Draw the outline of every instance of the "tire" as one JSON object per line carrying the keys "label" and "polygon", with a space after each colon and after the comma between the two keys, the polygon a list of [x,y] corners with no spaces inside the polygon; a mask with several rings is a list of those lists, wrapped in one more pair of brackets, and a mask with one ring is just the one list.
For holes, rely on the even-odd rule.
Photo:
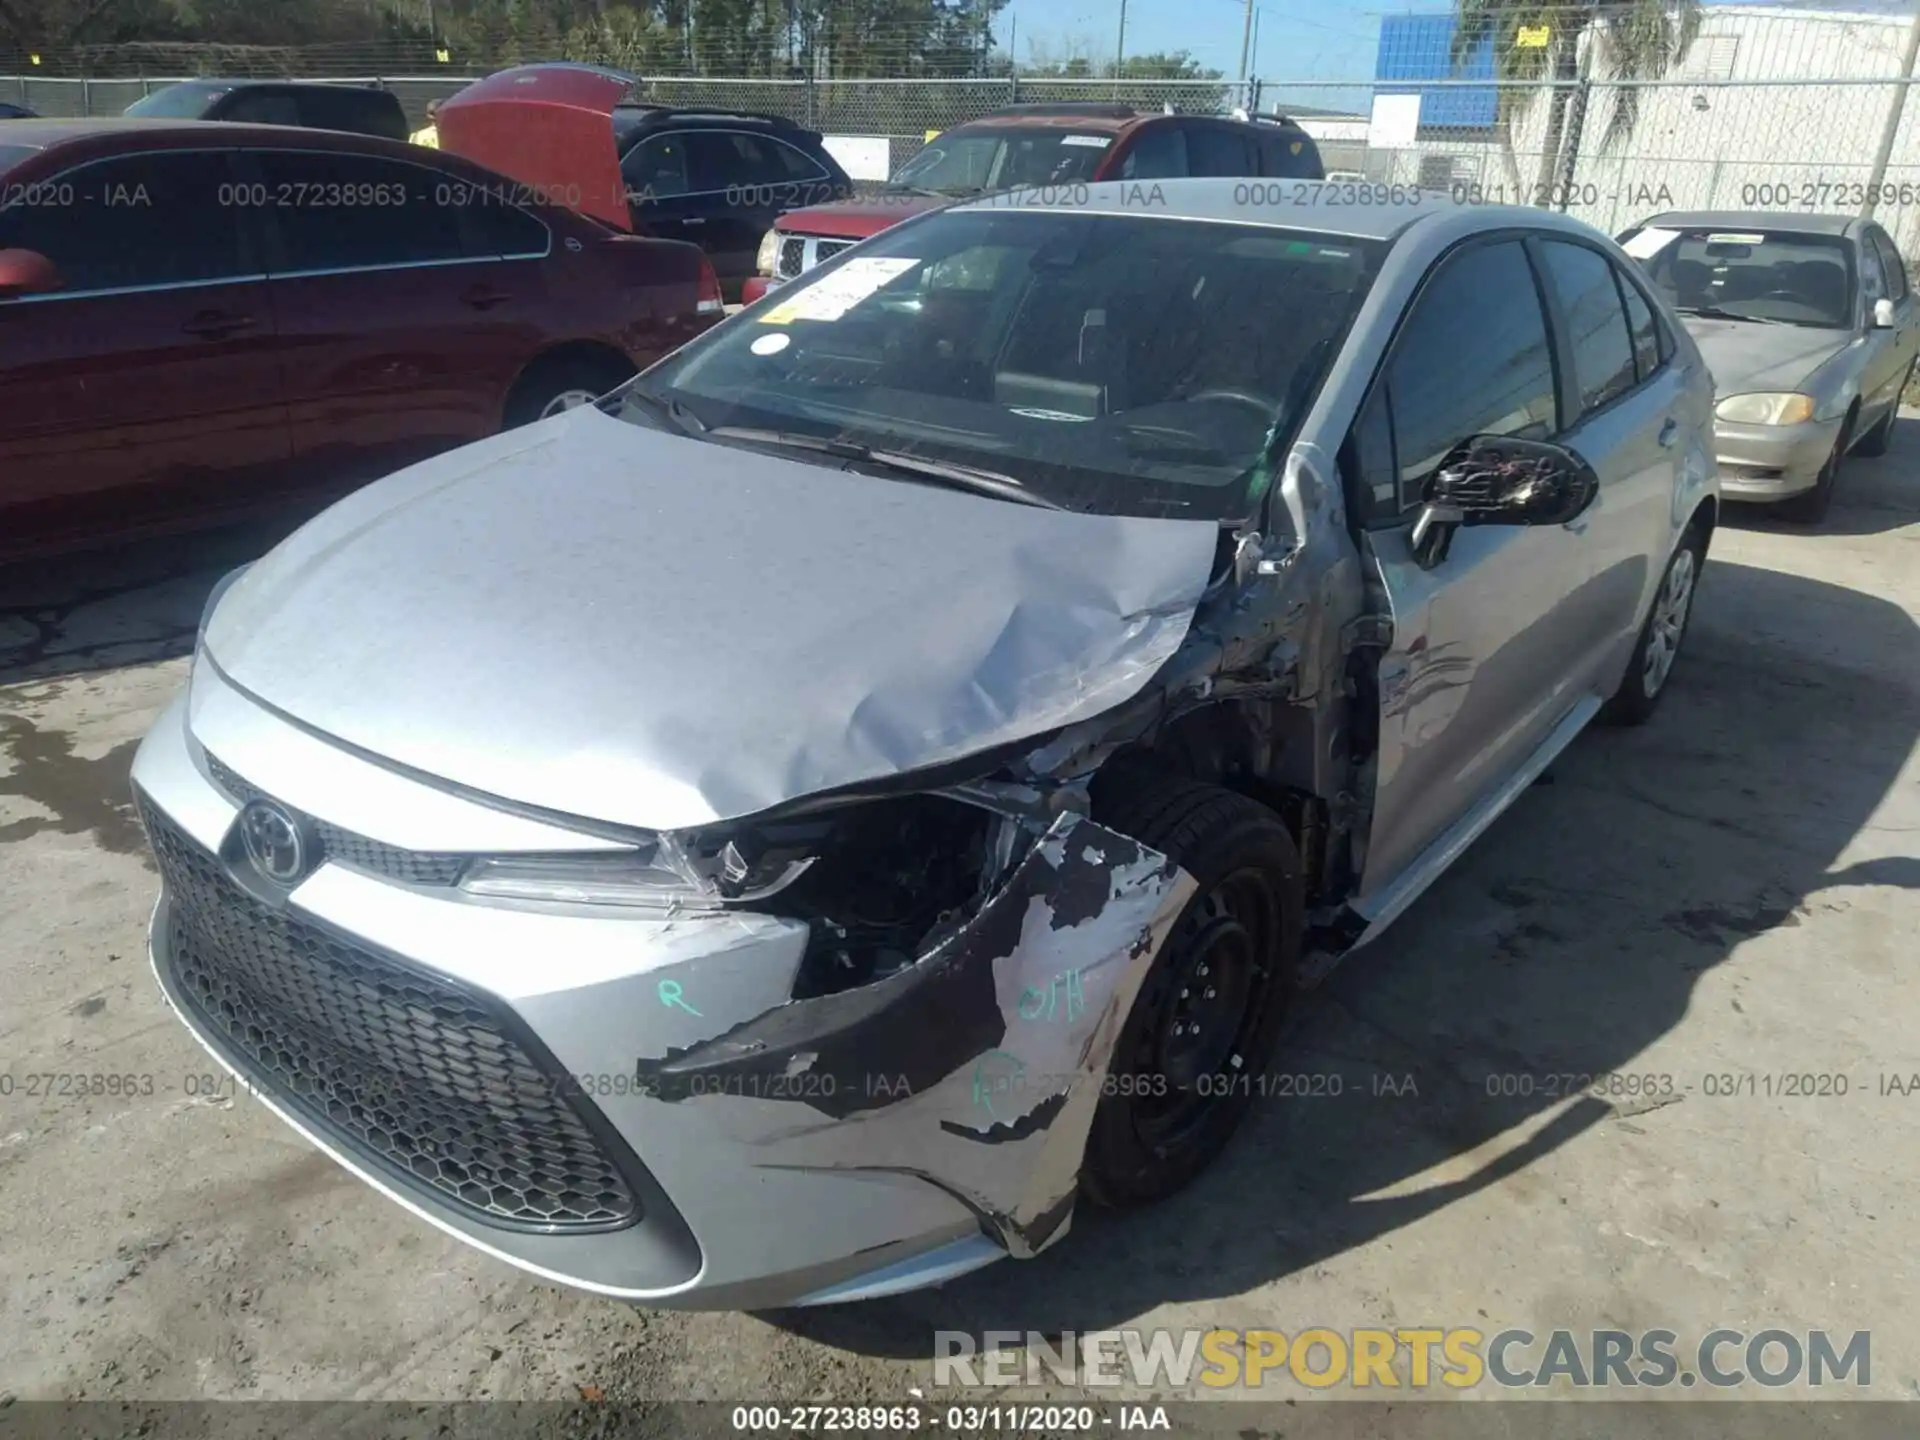
{"label": "tire", "polygon": [[1851,414],[1843,425],[1832,452],[1823,466],[1813,488],[1778,504],[1775,509],[1782,518],[1796,524],[1817,524],[1825,519],[1831,507],[1841,465],[1850,447],[1853,418]]}
{"label": "tire", "polygon": [[1893,404],[1886,415],[1871,429],[1863,434],[1855,449],[1855,453],[1868,458],[1882,457],[1888,452],[1894,427],[1897,421],[1900,405],[1914,374],[1914,362],[1910,362],[1904,374]]}
{"label": "tire", "polygon": [[[1610,724],[1631,726],[1643,724],[1650,718],[1669,685],[1690,618],[1704,560],[1705,547],[1699,526],[1690,529],[1672,555],[1619,687],[1603,709],[1600,717]],[[1675,582],[1682,583],[1685,592],[1678,596],[1678,615],[1673,614]],[[1664,646],[1664,664],[1657,658],[1662,652]]]}
{"label": "tire", "polygon": [[[1162,1200],[1195,1178],[1219,1155],[1240,1123],[1265,1072],[1296,984],[1304,910],[1299,854],[1280,817],[1264,806],[1232,791],[1136,769],[1106,777],[1096,794],[1095,817],[1171,857],[1199,883],[1145,977],[1114,1050],[1107,1087],[1092,1121],[1082,1169],[1081,1192],[1097,1205],[1121,1210]],[[1191,1020],[1193,1032],[1177,1034]]]}
{"label": "tire", "polygon": [[513,429],[558,412],[569,398],[579,403],[608,393],[636,373],[633,365],[608,357],[574,356],[536,362],[515,386],[504,410],[504,428]]}

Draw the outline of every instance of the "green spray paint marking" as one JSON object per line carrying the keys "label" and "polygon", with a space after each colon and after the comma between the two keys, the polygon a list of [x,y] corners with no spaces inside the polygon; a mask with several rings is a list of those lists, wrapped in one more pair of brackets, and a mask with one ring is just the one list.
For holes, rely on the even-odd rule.
{"label": "green spray paint marking", "polygon": [[683,1000],[681,983],[670,979],[662,979],[657,984],[657,995],[662,1004],[669,1008],[679,1008],[699,1018],[702,1013]]}
{"label": "green spray paint marking", "polygon": [[[1024,1063],[1006,1051],[996,1049],[984,1053],[976,1064],[972,1080],[972,1098],[975,1105],[984,1110],[990,1119],[999,1121],[992,1104],[993,1093],[1009,1093],[1024,1070]],[[996,1059],[1005,1063],[998,1066],[992,1064]]]}

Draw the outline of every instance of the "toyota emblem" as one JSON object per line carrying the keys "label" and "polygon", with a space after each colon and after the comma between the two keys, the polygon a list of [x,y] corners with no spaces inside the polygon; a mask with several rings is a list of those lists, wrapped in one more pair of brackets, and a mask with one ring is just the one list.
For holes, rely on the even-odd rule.
{"label": "toyota emblem", "polygon": [[282,885],[289,885],[303,877],[309,867],[308,847],[301,825],[291,813],[273,801],[257,798],[246,804],[239,816],[241,838],[248,857],[262,875]]}

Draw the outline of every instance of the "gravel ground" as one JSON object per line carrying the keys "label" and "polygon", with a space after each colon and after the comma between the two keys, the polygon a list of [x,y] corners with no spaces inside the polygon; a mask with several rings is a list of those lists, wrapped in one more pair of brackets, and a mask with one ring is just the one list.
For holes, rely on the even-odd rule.
{"label": "gravel ground", "polygon": [[[0,1397],[113,1399],[898,1399],[929,1384],[932,1332],[1178,1326],[1666,1327],[1695,1338],[1713,1327],[1872,1330],[1874,1396],[1920,1395],[1920,1330],[1912,1323],[1920,1098],[1883,1093],[1883,1076],[1920,1073],[1920,997],[1900,988],[1920,925],[1914,745],[1920,717],[1920,424],[1907,420],[1888,459],[1851,463],[1830,522],[1809,533],[1736,511],[1718,535],[1674,693],[1650,728],[1586,736],[1384,940],[1338,972],[1291,1020],[1286,1069],[1342,1077],[1339,1097],[1265,1103],[1220,1167],[1165,1207],[1128,1218],[1086,1215],[1060,1247],[1031,1263],[1004,1263],[940,1291],[847,1309],[778,1315],[645,1313],[549,1287],[459,1246],[355,1183],[258,1107],[192,1080],[212,1067],[164,1009],[147,970],[142,931],[156,886],[126,794],[137,739],[184,677],[184,654],[211,580],[273,540],[273,527],[161,542],[0,574],[0,1077],[0,1188],[10,1220],[0,1231]],[[1610,1071],[1676,1078],[1663,1103],[1556,1098],[1552,1075]],[[27,1095],[24,1077],[45,1072],[150,1075],[155,1092],[130,1098]],[[1848,1095],[1767,1095],[1765,1077],[1793,1072],[1846,1075]],[[1708,1096],[1707,1075],[1760,1076],[1753,1092]]]}

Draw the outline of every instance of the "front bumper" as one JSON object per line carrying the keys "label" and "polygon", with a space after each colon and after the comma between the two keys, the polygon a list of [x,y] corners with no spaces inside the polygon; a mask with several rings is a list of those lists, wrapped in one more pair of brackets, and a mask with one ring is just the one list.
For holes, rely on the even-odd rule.
{"label": "front bumper", "polygon": [[1779,426],[1764,426],[1715,421],[1715,446],[1722,495],[1735,500],[1768,501],[1785,499],[1813,488],[1837,440],[1842,423],[1839,418]]}
{"label": "front bumper", "polygon": [[[799,921],[745,913],[668,919],[479,902],[446,882],[436,867],[450,854],[602,849],[605,842],[454,795],[341,750],[253,702],[200,659],[191,688],[143,741],[132,776],[163,876],[150,939],[155,976],[183,1022],[263,1103],[376,1190],[461,1240],[548,1279],[649,1306],[751,1309],[867,1298],[945,1280],[1008,1254],[1032,1254],[1065,1234],[1100,1077],[1133,996],[1193,883],[1162,857],[1078,817],[1063,817],[964,930],[909,970],[865,988],[801,1002],[790,998],[807,931]],[[288,891],[265,882],[236,840],[240,803],[261,794],[315,823],[324,858]]]}

